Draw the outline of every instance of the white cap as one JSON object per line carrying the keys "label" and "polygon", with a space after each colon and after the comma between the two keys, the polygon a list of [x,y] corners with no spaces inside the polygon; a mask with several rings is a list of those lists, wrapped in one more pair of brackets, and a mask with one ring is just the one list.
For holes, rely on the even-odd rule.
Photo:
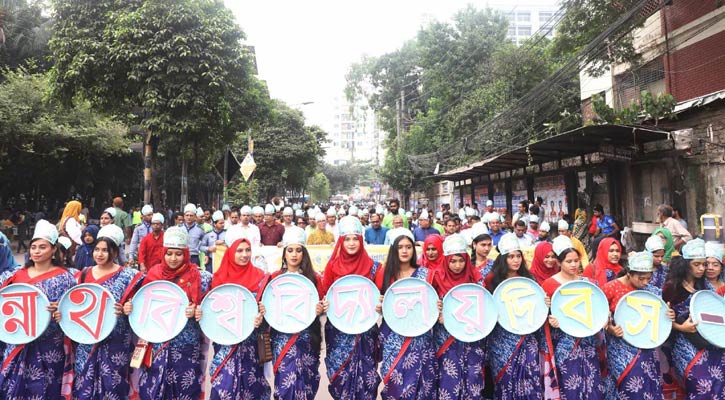
{"label": "white cap", "polygon": [[204,215],[204,211],[202,207],[198,207],[196,210],[196,216],[198,217],[202,217]]}
{"label": "white cap", "polygon": [[646,240],[645,245],[645,249],[651,253],[654,253],[655,251],[662,250],[665,248],[660,237],[656,235],[652,236],[651,236]]}
{"label": "white cap", "polygon": [[420,214],[418,218],[420,220],[429,220],[429,214],[427,210],[425,209],[423,209]]}
{"label": "white cap", "polygon": [[303,217],[304,215],[304,211],[302,209],[299,209],[295,210],[295,216],[298,217]]}
{"label": "white cap", "polygon": [[250,206],[246,205],[244,205],[240,210],[240,215],[246,214],[250,214],[252,213],[252,209]]}
{"label": "white cap", "polygon": [[[60,236],[57,241],[57,244],[61,245],[66,251],[70,249],[72,245],[71,239],[67,237],[63,236]],[[118,227],[114,224],[107,225],[109,226],[114,226]]]}
{"label": "white cap", "polygon": [[276,213],[276,208],[271,204],[267,204],[266,206],[265,204],[264,213],[266,215],[271,215]]}
{"label": "white cap", "polygon": [[514,233],[507,233],[501,237],[497,245],[498,251],[500,255],[504,255],[510,253],[514,251],[521,251],[519,240]]}
{"label": "white cap", "polygon": [[216,210],[212,215],[212,221],[215,222],[222,220],[224,220],[224,215],[222,211],[218,210]]}
{"label": "white cap", "polygon": [[436,219],[440,221],[441,220],[443,219],[443,212],[440,212],[440,211],[436,213]]}
{"label": "white cap", "polygon": [[458,210],[458,214],[459,218],[463,220],[466,216],[465,209],[462,208]]}
{"label": "white cap", "polygon": [[263,207],[259,206],[254,206],[252,209],[252,214],[255,215],[264,215],[265,210],[264,209]]}
{"label": "white cap", "polygon": [[394,228],[388,231],[389,238],[391,242],[391,243],[401,236],[406,236],[410,238],[414,243],[415,241],[414,237],[410,230],[403,227],[398,227],[400,228]]}
{"label": "white cap", "polygon": [[241,224],[237,224],[230,227],[226,232],[224,240],[228,248],[236,241],[242,238],[248,238],[247,231],[242,228]]}
{"label": "white cap", "polygon": [[305,230],[297,226],[293,226],[287,229],[286,229],[282,239],[283,246],[287,246],[291,244],[297,244],[305,246],[306,242],[306,235]]}
{"label": "white cap", "polygon": [[646,251],[641,252],[634,252],[629,254],[628,259],[628,267],[630,271],[646,273],[652,272],[654,268],[653,265],[653,257],[651,253]]}
{"label": "white cap", "polygon": [[467,253],[468,247],[468,242],[463,235],[459,234],[453,234],[445,238],[442,246],[443,250],[443,255],[448,256],[456,254],[460,254]]}
{"label": "white cap", "polygon": [[231,211],[231,209],[229,205],[227,204],[225,204],[223,205],[221,210],[224,211]]}
{"label": "white cap", "polygon": [[316,217],[319,213],[317,212],[315,208],[311,208],[307,210],[308,219],[309,218],[316,218]]}
{"label": "white cap", "polygon": [[465,206],[465,213],[466,217],[470,217],[475,215],[475,210],[472,208],[467,206],[466,208]]}
{"label": "white cap", "polygon": [[558,230],[567,230],[569,229],[569,225],[567,221],[562,219],[558,221]]}
{"label": "white cap", "polygon": [[191,203],[190,203],[186,205],[185,206],[183,212],[185,214],[190,212],[196,214],[197,210],[197,206]]}
{"label": "white cap", "polygon": [[411,211],[407,211],[405,214],[405,215],[407,219],[411,219],[412,217],[412,213]]}
{"label": "white cap", "polygon": [[173,226],[168,229],[164,233],[163,246],[167,248],[182,249],[188,248],[189,242],[189,236],[185,229],[180,227]]}
{"label": "white cap", "polygon": [[558,235],[552,242],[552,249],[557,256],[567,249],[574,248],[573,242],[568,237],[563,235]]}
{"label": "white cap", "polygon": [[326,216],[325,214],[320,212],[320,213],[315,214],[314,219],[315,217],[315,221],[319,222],[322,221],[326,221]]}
{"label": "white cap", "polygon": [[285,207],[282,212],[282,215],[294,215],[293,209],[290,207]]}
{"label": "white cap", "polygon": [[336,217],[337,215],[336,211],[334,207],[330,207],[327,211],[326,215],[329,217]]}
{"label": "white cap", "polygon": [[147,204],[148,205],[144,205],[141,209],[141,214],[144,216],[153,214],[153,208],[152,206]]}
{"label": "white cap", "polygon": [[116,218],[117,212],[115,208],[114,207],[110,207],[106,209],[105,208],[104,212],[109,214],[113,220],[114,219]]}
{"label": "white cap", "polygon": [[384,213],[384,209],[383,207],[378,205],[377,207],[376,205],[375,212],[376,214],[383,215]]}
{"label": "white cap", "polygon": [[541,223],[539,227],[539,231],[548,232],[550,232],[550,224],[546,221],[545,221]]}
{"label": "white cap", "polygon": [[357,211],[357,215],[360,219],[361,218],[367,215],[365,211],[366,210],[361,209]]}
{"label": "white cap", "polygon": [[358,214],[358,208],[354,205],[352,205],[348,210],[348,215],[354,216]]}
{"label": "white cap", "polygon": [[36,223],[34,233],[32,239],[44,239],[48,241],[51,245],[55,245],[58,240],[58,231],[55,225],[49,223],[47,220],[41,219]]}
{"label": "white cap", "polygon": [[500,222],[500,216],[497,212],[493,212],[489,214],[488,221],[486,222],[490,222],[493,220],[499,220]]}
{"label": "white cap", "polygon": [[529,218],[529,222],[532,223],[539,223],[539,217],[536,215],[530,215]]}
{"label": "white cap", "polygon": [[341,218],[338,224],[338,228],[339,236],[343,236],[351,234],[358,235],[364,235],[364,229],[359,219],[349,216],[345,217]]}
{"label": "white cap", "polygon": [[123,241],[125,236],[123,230],[115,224],[110,224],[101,228],[98,233],[97,238],[99,239],[105,237],[111,239],[118,247]]}
{"label": "white cap", "polygon": [[157,222],[163,224],[165,220],[164,216],[160,213],[154,213],[152,216],[151,221],[152,223]]}
{"label": "white cap", "polygon": [[486,201],[486,205],[487,207],[489,206],[493,206],[493,201],[489,199],[489,200]]}

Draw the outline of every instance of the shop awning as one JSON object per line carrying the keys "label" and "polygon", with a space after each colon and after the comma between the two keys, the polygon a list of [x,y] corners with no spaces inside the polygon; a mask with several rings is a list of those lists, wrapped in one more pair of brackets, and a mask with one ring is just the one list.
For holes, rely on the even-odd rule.
{"label": "shop awning", "polygon": [[593,125],[575,129],[516,149],[511,151],[490,157],[484,160],[438,174],[432,177],[438,181],[447,180],[456,181],[468,179],[479,176],[570,158],[598,152],[607,147],[616,149],[629,150],[636,149],[644,143],[666,139],[669,133],[655,128],[636,127],[621,125]]}

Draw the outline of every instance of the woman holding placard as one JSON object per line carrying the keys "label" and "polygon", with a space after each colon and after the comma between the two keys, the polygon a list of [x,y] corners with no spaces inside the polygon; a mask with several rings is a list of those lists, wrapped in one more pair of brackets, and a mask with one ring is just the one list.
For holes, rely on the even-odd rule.
{"label": "woman holding placard", "polygon": [[[398,399],[403,398],[416,399],[423,399],[430,398],[430,394],[435,392],[436,384],[436,373],[437,369],[432,332],[428,332],[416,337],[404,337],[392,331],[384,319],[380,329],[380,341],[382,348],[382,355],[381,372],[384,386],[381,395],[383,399]],[[394,240],[389,250],[384,269],[378,273],[383,275],[381,292],[385,292],[395,281],[406,278],[416,278],[427,281],[431,277],[429,268],[416,265],[414,237],[408,231]],[[381,314],[382,305],[378,305],[378,310]],[[443,258],[442,251],[439,257]]]}
{"label": "woman holding placard", "polygon": [[557,256],[553,250],[553,246],[552,243],[546,242],[542,242],[536,246],[533,259],[532,260],[532,266],[530,270],[531,274],[540,285],[545,281],[559,272],[560,268],[560,264],[557,260]]}
{"label": "woman holding placard", "polygon": [[[640,398],[643,393],[651,394],[655,399],[662,399],[662,380],[659,360],[655,349],[642,349],[632,346],[623,339],[624,334],[623,327],[610,320],[607,329],[607,361],[609,374],[614,386],[611,390],[620,398]],[[649,291],[659,296],[659,289],[649,285],[653,268],[653,259],[651,253],[646,252],[632,253],[629,257],[629,265],[622,276],[606,284],[602,289],[607,298],[611,312],[614,313],[621,298],[632,291],[639,290]]]}
{"label": "woman holding placard", "polygon": [[[214,354],[209,370],[211,378],[211,394],[210,399],[217,400],[228,398],[261,399],[270,399],[270,386],[264,374],[263,364],[259,363],[258,344],[258,329],[262,322],[264,309],[260,304],[259,311],[254,322],[255,329],[243,342],[233,345],[222,345],[214,343]],[[239,239],[227,237],[232,243],[225,252],[220,265],[213,277],[212,288],[216,288],[225,284],[239,284],[251,292],[259,302],[264,287],[270,276],[252,264],[251,242],[245,237]],[[201,309],[197,307],[196,312],[197,321],[203,317]]]}
{"label": "woman holding placard", "polygon": [[[325,362],[330,383],[329,391],[333,398],[371,400],[377,398],[377,389],[381,380],[377,370],[377,365],[380,360],[380,348],[377,324],[366,332],[357,335],[345,334],[328,321],[325,325],[326,355]],[[378,283],[383,279],[376,279],[380,264],[372,260],[363,246],[363,227],[358,219],[352,216],[342,217],[338,223],[339,236],[332,254],[324,270],[322,292],[326,293],[336,280],[347,275],[359,275]],[[329,311],[329,302],[326,298],[323,302],[325,312]]]}
{"label": "woman holding placard", "polygon": [[[129,395],[130,360],[134,350],[128,318],[117,318],[115,327],[108,337],[96,344],[77,344],[75,355],[73,393],[73,399],[91,399],[115,397],[124,398]],[[97,239],[93,254],[96,266],[85,268],[75,275],[78,283],[96,283],[107,289],[113,295],[117,316],[122,313],[122,304],[133,295],[140,285],[143,275],[139,271],[114,264],[119,252],[119,244],[124,238],[123,230],[112,223],[97,232]]]}
{"label": "woman holding placard", "polygon": [[[469,343],[458,340],[444,328],[442,318],[434,329],[437,350],[436,354],[439,372],[438,391],[438,398],[453,398],[480,399],[485,385],[484,374],[484,368],[486,360],[485,339]],[[469,283],[483,285],[483,279],[478,270],[472,265],[468,252],[468,242],[461,234],[454,234],[447,237],[443,244],[444,265],[442,269],[433,272],[432,283],[439,297],[443,298],[452,289],[460,284]]]}
{"label": "woman holding placard", "polygon": [[[6,344],[0,376],[0,392],[4,398],[37,399],[56,399],[70,395],[70,346],[59,326],[56,322],[50,322],[44,332],[34,340],[25,344]],[[34,234],[30,244],[30,259],[24,267],[18,270],[3,283],[3,287],[20,283],[32,285],[44,293],[50,303],[48,309],[52,314],[57,308],[57,303],[65,292],[75,285],[75,279],[63,266],[57,246],[58,232],[56,227],[43,219],[36,223]],[[36,318],[34,309],[25,311],[25,318]],[[5,326],[11,326],[9,318]],[[35,325],[35,320],[26,322]]]}
{"label": "woman holding placard", "polygon": [[[191,398],[199,398],[202,394],[203,375],[202,370],[203,356],[202,351],[203,337],[199,324],[193,320],[196,307],[201,301],[203,296],[209,289],[212,275],[199,270],[198,266],[191,262],[189,252],[189,237],[184,228],[172,227],[164,233],[163,250],[164,255],[162,263],[150,268],[142,285],[157,281],[167,281],[175,283],[183,290],[188,299],[188,305],[185,309],[185,317],[189,318],[180,334],[166,342],[146,345],[139,381],[139,396],[143,400],[180,398],[185,395]],[[129,315],[133,309],[131,301],[127,301],[123,308],[124,314]]]}
{"label": "woman holding placard", "polygon": [[[542,370],[539,358],[539,344],[535,334],[520,335],[507,331],[499,322],[488,339],[488,361],[494,380],[494,398],[499,399],[542,399],[544,394]],[[534,279],[528,270],[516,234],[506,234],[500,240],[497,247],[499,254],[494,263],[492,271],[486,278],[486,286],[493,291],[508,279],[519,277]]]}
{"label": "woman holding placard", "polygon": [[676,331],[674,344],[672,350],[672,361],[676,377],[684,388],[687,394],[687,399],[712,399],[725,397],[725,378],[723,371],[722,351],[709,344],[697,331],[698,322],[693,322],[693,318],[690,312],[691,300],[696,291],[709,289],[705,274],[707,257],[704,240],[695,239],[686,243],[682,248],[682,257],[673,258],[670,268],[670,275],[663,291],[663,299],[672,304],[676,315],[673,327]]}
{"label": "woman holding placard", "polygon": [[622,267],[619,263],[621,257],[622,249],[620,244],[615,238],[605,238],[599,242],[595,260],[588,266],[584,269],[583,276],[589,278],[596,280],[599,287],[603,288],[607,282],[614,280],[622,269]]}
{"label": "woman holding placard", "polygon": [[[554,355],[557,377],[561,399],[565,400],[578,399],[598,400],[604,398],[606,387],[601,374],[602,370],[598,352],[604,350],[604,338],[601,333],[591,336],[579,338],[570,335],[559,329],[559,322],[554,315],[550,315],[548,319],[551,329],[546,329],[547,345],[550,343],[553,348],[548,348],[548,353]],[[581,263],[580,256],[571,240],[563,235],[559,235],[552,244],[542,243],[537,248],[537,255],[540,248],[551,249],[551,254],[555,255],[559,271],[543,281],[542,287],[550,300],[558,288],[566,283],[584,279],[579,274]]]}
{"label": "woman holding placard", "polygon": [[[319,388],[320,375],[319,371],[322,336],[319,318],[315,318],[314,322],[307,329],[295,334],[290,334],[271,329],[271,337],[275,378],[274,385],[274,398],[288,400],[313,400]],[[293,227],[286,230],[282,240],[284,246],[282,268],[272,274],[272,279],[285,274],[300,274],[312,282],[317,289],[315,293],[317,300],[321,297],[320,290],[322,279],[313,268],[311,259],[305,246],[306,236],[304,229],[297,227]],[[318,316],[323,312],[322,302],[318,302],[315,311]]]}

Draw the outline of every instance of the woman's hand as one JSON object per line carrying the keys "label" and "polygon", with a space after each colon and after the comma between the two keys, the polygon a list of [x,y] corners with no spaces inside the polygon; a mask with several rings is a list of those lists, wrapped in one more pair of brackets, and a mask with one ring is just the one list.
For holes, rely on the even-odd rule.
{"label": "woman's hand", "polygon": [[266,311],[266,309],[263,304],[259,301],[258,306],[259,312],[255,318],[254,323],[254,325],[255,329],[260,327],[263,321],[263,318]]}
{"label": "woman's hand", "polygon": [[621,326],[610,324],[607,328],[607,332],[611,335],[619,338],[623,337],[623,330]]}
{"label": "woman's hand", "polygon": [[324,312],[324,308],[323,301],[319,301],[316,305],[315,312],[316,310],[316,315],[319,316]]}
{"label": "woman's hand", "polygon": [[437,303],[439,314],[438,322],[441,324],[445,323],[444,322],[442,311],[443,309],[443,305],[442,300],[438,299]]}
{"label": "woman's hand", "polygon": [[323,307],[322,313],[327,313],[329,310],[329,304],[330,306],[329,300],[328,300],[325,295],[322,300],[321,303]]}
{"label": "woman's hand", "polygon": [[379,302],[375,307],[376,312],[381,315],[382,315],[382,305],[384,297],[385,296],[381,295],[379,297]]}
{"label": "woman's hand", "polygon": [[121,316],[123,313],[123,305],[119,303],[114,303],[113,307],[114,309],[114,314],[117,316]]}
{"label": "woman's hand", "polygon": [[127,301],[123,306],[123,313],[127,316],[132,312],[133,308],[131,301]]}
{"label": "woman's hand", "polygon": [[686,333],[696,333],[697,331],[696,327],[698,324],[697,322],[693,322],[691,316],[682,324],[674,324],[675,327],[678,331]]}
{"label": "woman's hand", "polygon": [[190,302],[188,306],[186,307],[185,312],[185,316],[188,318],[193,318],[195,314],[195,308],[196,308],[195,304]]}
{"label": "woman's hand", "polygon": [[196,307],[195,312],[195,313],[194,317],[197,322],[199,322],[203,315],[202,316],[202,311],[201,307]]}
{"label": "woman's hand", "polygon": [[550,308],[551,306],[551,299],[547,294],[545,297],[545,306],[546,304],[547,308]]}
{"label": "woman's hand", "polygon": [[551,327],[556,328],[558,329],[560,326],[558,319],[552,315],[549,315],[548,317],[548,321]]}
{"label": "woman's hand", "polygon": [[50,302],[48,306],[45,308],[50,312],[51,316],[51,319],[57,323],[59,323],[61,319],[61,315],[59,311],[58,310],[58,302]]}
{"label": "woman's hand", "polygon": [[670,302],[667,302],[667,308],[666,315],[669,320],[673,322],[675,321],[675,317],[676,317],[674,310],[671,307],[671,306]]}

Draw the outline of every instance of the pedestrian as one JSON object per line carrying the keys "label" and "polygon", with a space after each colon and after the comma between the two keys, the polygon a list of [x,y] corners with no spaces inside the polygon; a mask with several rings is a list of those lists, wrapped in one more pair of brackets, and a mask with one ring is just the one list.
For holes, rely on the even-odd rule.
{"label": "pedestrian", "polygon": [[74,200],[68,202],[65,207],[62,215],[59,221],[58,226],[59,236],[65,236],[72,240],[72,247],[70,250],[71,257],[75,255],[75,247],[83,244],[82,243],[81,236],[82,228],[79,217],[82,206],[79,201]]}
{"label": "pedestrian", "polygon": [[486,277],[491,272],[494,263],[494,259],[489,258],[490,252],[494,246],[492,237],[489,234],[483,233],[474,237],[472,241],[471,261],[475,268],[478,270],[482,277]]}
{"label": "pedestrian", "polygon": [[96,225],[87,225],[82,232],[82,240],[83,244],[77,248],[76,254],[74,259],[75,269],[82,270],[87,267],[95,265],[93,254],[96,245],[97,237],[100,228]]}
{"label": "pedestrian", "polygon": [[443,237],[437,234],[427,236],[422,245],[422,253],[417,263],[420,266],[426,267],[430,273],[443,267],[445,262],[443,254]]}
{"label": "pedestrian", "polygon": [[163,237],[164,233],[163,229],[164,217],[161,213],[153,213],[151,221],[152,231],[142,239],[138,249],[139,257],[139,270],[144,273],[153,267],[159,264],[163,261],[164,254],[163,245]]}
{"label": "pedestrian", "polygon": [[[259,328],[263,319],[263,306],[259,305],[260,309],[255,319],[254,324],[255,329],[247,339],[235,345],[227,345],[213,344],[214,352],[209,369],[211,385],[210,400],[237,399],[270,399],[270,386],[264,374],[264,367],[259,363],[258,342]],[[265,285],[269,279],[269,275],[251,263],[252,252],[249,240],[243,237],[234,237],[231,245],[226,250],[219,267],[212,279],[212,288],[231,283],[243,286],[251,292],[259,302]],[[199,308],[196,312],[196,321],[204,317]]]}
{"label": "pedestrian", "polygon": [[151,219],[153,215],[153,207],[150,205],[144,205],[141,209],[140,213],[141,215],[141,222],[135,226],[130,243],[129,254],[130,259],[138,261],[138,248],[142,239],[151,232]]}
{"label": "pedestrian", "polygon": [[622,269],[620,261],[622,250],[621,246],[617,240],[613,238],[606,238],[600,241],[594,262],[584,269],[583,274],[584,277],[591,278],[597,281],[599,287],[603,287],[608,282],[614,280]]}
{"label": "pedestrian", "polygon": [[[376,399],[377,390],[381,380],[378,371],[379,353],[380,355],[379,331],[377,324],[363,334],[353,335],[345,334],[331,324],[325,323],[326,352],[325,363],[329,380],[329,393],[336,399]],[[364,276],[375,282],[381,265],[370,258],[363,245],[363,227],[358,219],[351,217],[343,217],[338,225],[340,235],[337,241],[331,257],[326,266],[323,281],[322,293],[326,293],[332,284],[341,277],[353,274]],[[324,312],[328,311],[330,301],[324,300]]]}
{"label": "pedestrian", "polygon": [[[59,399],[70,395],[70,390],[62,390],[64,379],[68,382],[71,377],[71,353],[64,343],[65,336],[57,322],[52,320],[39,338],[29,343],[19,345],[5,344],[2,369],[0,369],[0,391],[4,398],[23,399]],[[41,220],[36,223],[34,234],[30,242],[30,259],[24,267],[18,270],[3,283],[3,287],[11,284],[22,283],[33,285],[47,296],[50,303],[48,310],[53,314],[57,309],[57,303],[65,292],[75,285],[75,279],[63,266],[57,245],[58,231],[56,227],[45,220]]]}
{"label": "pedestrian", "polygon": [[[178,399],[185,396],[192,399],[201,398],[203,385],[202,362],[205,356],[202,351],[203,336],[198,322],[194,319],[196,307],[211,286],[211,274],[199,270],[198,266],[191,261],[189,246],[190,238],[184,227],[171,227],[164,234],[164,259],[162,263],[151,268],[142,285],[161,280],[174,282],[185,292],[188,302],[184,315],[188,320],[181,333],[167,342],[150,344],[145,346],[139,381],[139,395],[141,400]],[[124,303],[123,312],[128,316],[133,309],[130,299]]]}
{"label": "pedestrian", "polygon": [[224,229],[225,223],[224,216],[221,211],[217,210],[212,214],[212,230],[205,235],[200,244],[200,254],[204,254],[206,260],[204,268],[208,271],[212,272],[213,267],[212,264],[213,256],[216,252],[216,246],[223,245],[225,244],[224,239],[225,241],[226,230]]}
{"label": "pedestrian", "polygon": [[[494,398],[499,399],[542,399],[544,394],[542,368],[539,357],[539,344],[536,333],[524,335],[518,335],[507,331],[497,324],[493,331],[487,338],[488,347],[487,356],[494,384]],[[518,238],[513,234],[508,234],[501,238],[497,247],[499,254],[495,261],[491,272],[486,278],[486,287],[492,292],[504,281],[513,277],[534,278],[528,270],[520,247]]]}
{"label": "pedestrian", "polygon": [[200,265],[199,250],[200,244],[205,234],[204,230],[197,225],[197,209],[195,205],[189,202],[184,208],[184,222],[182,226],[186,231],[189,237],[188,249],[190,254],[190,262],[196,265]]}
{"label": "pedestrian", "polygon": [[285,230],[284,226],[275,220],[275,207],[268,203],[265,207],[264,222],[258,226],[261,238],[261,244],[265,246],[277,246],[281,243]]}
{"label": "pedestrian", "polygon": [[[315,310],[317,317],[309,327],[298,333],[294,334],[283,333],[274,329],[270,332],[273,352],[274,398],[281,400],[313,400],[318,392],[320,380],[320,354],[322,342],[321,324],[319,318],[323,310],[322,301],[318,301]],[[323,295],[321,291],[322,277],[314,271],[310,256],[305,246],[306,235],[302,228],[290,228],[285,233],[283,240],[283,256],[281,268],[273,273],[271,279],[288,273],[293,274],[300,274],[312,282],[317,289],[316,294],[320,300]]]}
{"label": "pedestrian", "polygon": [[[79,284],[92,283],[100,285],[111,293],[117,318],[114,329],[104,340],[95,344],[75,344],[73,398],[79,400],[89,400],[101,398],[127,398],[130,390],[130,370],[129,365],[135,346],[131,329],[127,317],[122,314],[122,306],[138,289],[143,279],[143,274],[136,270],[124,267],[114,263],[119,251],[119,245],[124,239],[123,231],[117,225],[111,224],[106,226],[98,232],[98,238],[93,253],[94,265],[83,268],[75,277]],[[60,313],[57,311],[57,321],[60,322]]]}
{"label": "pedestrian", "polygon": [[[395,400],[403,398],[423,400],[429,398],[431,393],[435,393],[437,384],[437,370],[436,349],[432,330],[416,337],[405,337],[392,331],[383,318],[380,330],[380,336],[379,340],[382,347],[381,371],[383,386],[381,397],[385,399]],[[382,277],[381,287],[384,294],[395,281],[406,278],[416,278],[429,282],[432,277],[431,272],[428,268],[417,265],[414,238],[408,230],[407,233],[396,238],[389,250],[384,267],[378,273],[378,277]],[[378,312],[382,314],[382,307],[383,295],[377,308]]]}
{"label": "pedestrian", "polygon": [[[485,384],[484,375],[484,367],[486,363],[486,339],[468,343],[458,340],[448,332],[443,323],[442,314],[434,329],[436,355],[439,378],[437,394],[437,398],[470,399],[481,399]],[[461,234],[453,234],[445,238],[442,246],[443,250],[444,262],[441,268],[433,272],[432,285],[441,299],[452,289],[460,284],[469,283],[484,285],[484,279],[473,265],[467,252],[468,246],[467,240]]]}

